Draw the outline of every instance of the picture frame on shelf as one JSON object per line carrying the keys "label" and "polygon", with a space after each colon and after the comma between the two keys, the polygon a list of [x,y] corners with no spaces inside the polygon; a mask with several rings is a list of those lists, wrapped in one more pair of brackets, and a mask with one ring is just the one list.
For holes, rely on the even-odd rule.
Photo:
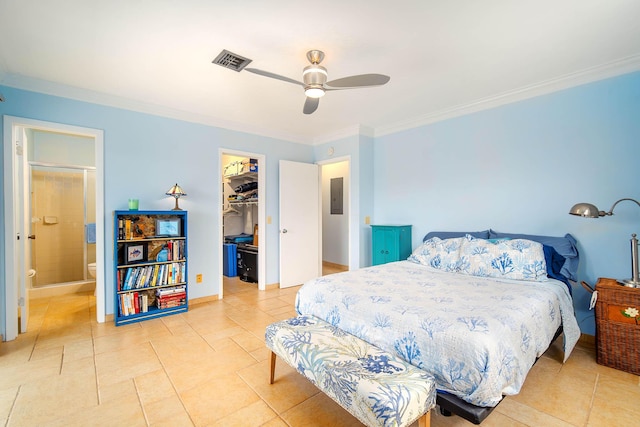
{"label": "picture frame on shelf", "polygon": [[133,264],[145,262],[147,261],[147,245],[143,243],[129,243],[125,244],[124,253],[124,264]]}

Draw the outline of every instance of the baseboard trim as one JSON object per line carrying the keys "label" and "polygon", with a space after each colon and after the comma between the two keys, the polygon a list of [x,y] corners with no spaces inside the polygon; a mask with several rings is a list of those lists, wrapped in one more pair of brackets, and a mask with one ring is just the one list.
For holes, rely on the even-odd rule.
{"label": "baseboard trim", "polygon": [[189,299],[189,305],[196,305],[215,301],[220,300],[219,295],[215,294],[214,295],[202,297],[197,298]]}
{"label": "baseboard trim", "polygon": [[325,268],[342,271],[348,271],[349,269],[348,265],[344,265],[327,261],[322,261],[322,265],[324,269]]}
{"label": "baseboard trim", "polygon": [[88,281],[84,282],[70,283],[66,284],[46,286],[28,289],[28,293],[30,300],[33,299],[47,298],[64,295],[91,292],[95,291],[96,286],[95,281]]}
{"label": "baseboard trim", "polygon": [[582,333],[578,341],[579,344],[585,347],[591,347],[595,348],[596,344],[596,340],[595,336]]}

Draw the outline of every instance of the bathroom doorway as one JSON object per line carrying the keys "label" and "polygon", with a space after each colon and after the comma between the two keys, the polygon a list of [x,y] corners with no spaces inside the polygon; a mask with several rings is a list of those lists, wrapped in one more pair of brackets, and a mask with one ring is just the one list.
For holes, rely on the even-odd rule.
{"label": "bathroom doorway", "polygon": [[[34,241],[30,228],[32,222],[29,191],[30,171],[29,161],[47,163],[51,166],[73,166],[80,165],[89,172],[93,168],[94,192],[94,203],[86,209],[89,213],[93,209],[95,221],[95,247],[95,301],[96,307],[95,312],[97,323],[105,322],[104,221],[104,136],[101,130],[4,115],[3,120],[4,171],[4,235],[15,238],[5,238],[4,251],[4,283],[0,284],[5,315],[0,320],[0,333],[5,341],[15,340],[19,332],[26,333],[29,309],[29,294],[34,288],[32,284],[33,278],[30,243]],[[66,139],[66,143],[59,144],[51,143],[33,144],[40,137],[51,140]],[[78,156],[90,150],[89,161],[78,161]],[[55,191],[50,191],[49,197],[54,198],[59,196]],[[49,218],[50,222],[55,222],[56,218]],[[57,286],[46,286],[52,289]]]}

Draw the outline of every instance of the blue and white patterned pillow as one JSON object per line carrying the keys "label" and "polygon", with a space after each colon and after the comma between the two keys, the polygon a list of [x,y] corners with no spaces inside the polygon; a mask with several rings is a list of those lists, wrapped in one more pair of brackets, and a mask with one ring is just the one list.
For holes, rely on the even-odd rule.
{"label": "blue and white patterned pillow", "polygon": [[460,263],[467,268],[459,272],[473,275],[531,281],[547,281],[547,273],[543,245],[534,241],[522,239],[516,239],[499,241],[494,243],[483,239],[470,238],[464,241],[460,249],[460,258],[466,258],[468,262]]}
{"label": "blue and white patterned pillow", "polygon": [[425,241],[417,248],[413,252],[407,260],[441,270],[451,272],[458,272],[460,269],[460,248],[463,242],[467,237],[445,239],[441,239],[436,236]]}
{"label": "blue and white patterned pillow", "polygon": [[505,240],[494,242],[483,239],[477,239],[468,235],[462,238],[446,239],[433,238],[426,241],[414,251],[408,260],[434,268],[445,271],[485,277],[492,277],[531,281],[547,281],[547,273],[543,245],[537,242],[521,239]]}

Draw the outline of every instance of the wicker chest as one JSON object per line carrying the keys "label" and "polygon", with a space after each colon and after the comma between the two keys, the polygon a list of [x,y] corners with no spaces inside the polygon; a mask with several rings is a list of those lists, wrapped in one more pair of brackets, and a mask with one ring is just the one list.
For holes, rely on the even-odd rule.
{"label": "wicker chest", "polygon": [[628,308],[634,308],[640,311],[640,289],[625,287],[617,283],[615,279],[599,278],[595,288],[598,292],[598,298],[596,304],[596,330],[597,352],[597,363],[634,374],[640,376],[640,317],[633,318],[625,316],[623,312]]}

